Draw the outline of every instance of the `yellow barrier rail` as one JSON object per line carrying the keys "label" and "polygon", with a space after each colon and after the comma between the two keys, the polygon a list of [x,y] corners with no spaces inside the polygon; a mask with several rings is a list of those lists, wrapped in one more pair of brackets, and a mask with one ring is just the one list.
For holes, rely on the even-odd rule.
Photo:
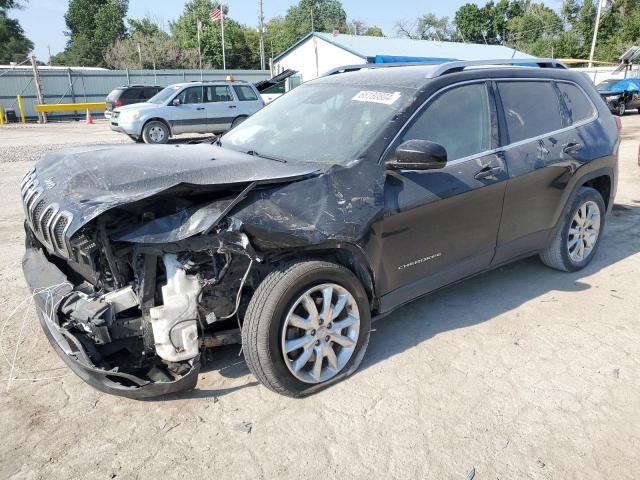
{"label": "yellow barrier rail", "polygon": [[72,111],[97,110],[104,110],[106,107],[106,102],[91,102],[89,103],[81,103],[59,104],[41,104],[35,106],[35,112],[49,112]]}
{"label": "yellow barrier rail", "polygon": [[3,125],[5,123],[4,118],[4,108],[2,104],[0,104],[0,125]]}

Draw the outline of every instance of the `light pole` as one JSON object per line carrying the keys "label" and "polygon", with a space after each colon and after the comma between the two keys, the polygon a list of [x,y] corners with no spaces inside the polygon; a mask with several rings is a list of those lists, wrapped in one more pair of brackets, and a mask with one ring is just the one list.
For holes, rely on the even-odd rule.
{"label": "light pole", "polygon": [[593,59],[596,45],[599,26],[601,16],[602,4],[607,0],[598,0],[598,5],[596,18],[594,30],[591,47],[588,67],[592,69],[593,63]]}
{"label": "light pole", "polygon": [[263,4],[263,0],[259,0],[259,27],[260,31],[259,40],[260,56],[260,60],[261,70],[265,70],[265,54],[264,31],[264,19]]}

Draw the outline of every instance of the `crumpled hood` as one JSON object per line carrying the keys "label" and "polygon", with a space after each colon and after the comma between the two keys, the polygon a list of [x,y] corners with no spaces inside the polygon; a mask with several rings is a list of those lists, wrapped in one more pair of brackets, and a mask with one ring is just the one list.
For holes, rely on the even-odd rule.
{"label": "crumpled hood", "polygon": [[155,145],[87,146],[49,152],[36,166],[36,177],[44,189],[44,197],[48,203],[57,203],[61,210],[66,210],[74,215],[68,234],[72,234],[83,225],[110,209],[147,198],[182,184],[200,186],[211,191],[220,190],[231,187],[238,188],[252,182],[260,184],[290,182],[312,174],[321,173],[324,169],[322,165],[307,163],[283,163],[241,153],[207,144],[193,145]]}

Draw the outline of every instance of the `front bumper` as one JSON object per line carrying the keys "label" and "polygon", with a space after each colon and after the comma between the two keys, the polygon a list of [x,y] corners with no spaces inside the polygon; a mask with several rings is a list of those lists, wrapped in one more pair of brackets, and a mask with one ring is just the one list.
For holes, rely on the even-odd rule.
{"label": "front bumper", "polygon": [[71,332],[59,326],[58,308],[67,295],[73,292],[73,286],[59,269],[47,259],[42,249],[28,244],[23,259],[23,270],[27,283],[33,294],[39,320],[46,336],[56,352],[72,371],[88,384],[103,392],[135,399],[140,399],[163,395],[195,388],[200,368],[199,356],[193,359],[191,369],[177,380],[170,382],[154,382],[125,373],[101,369],[93,365],[80,340]]}
{"label": "front bumper", "polygon": [[109,125],[111,130],[129,135],[137,136],[141,136],[142,129],[144,122],[139,119],[134,121],[123,121],[120,114],[116,119],[112,113]]}

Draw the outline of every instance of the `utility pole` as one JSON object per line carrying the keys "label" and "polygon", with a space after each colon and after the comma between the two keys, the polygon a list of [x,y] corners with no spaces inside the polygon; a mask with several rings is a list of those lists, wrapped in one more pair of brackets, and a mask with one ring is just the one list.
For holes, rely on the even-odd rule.
{"label": "utility pole", "polygon": [[259,0],[259,27],[260,31],[259,40],[260,56],[260,60],[261,70],[265,70],[265,57],[264,26],[263,0]]}
{"label": "utility pole", "polygon": [[143,65],[142,58],[141,47],[140,43],[137,43],[137,49],[139,60],[140,70],[143,70]]}
{"label": "utility pole", "polygon": [[598,0],[598,5],[596,18],[594,30],[591,47],[588,67],[591,68],[593,67],[593,59],[595,51],[599,26],[601,15],[602,5],[604,0]]}
{"label": "utility pole", "polygon": [[[38,104],[44,104],[43,98],[42,89],[35,56],[31,56],[31,60],[33,72],[34,82]],[[38,112],[38,119],[40,123],[47,123],[47,117],[45,112]]]}

